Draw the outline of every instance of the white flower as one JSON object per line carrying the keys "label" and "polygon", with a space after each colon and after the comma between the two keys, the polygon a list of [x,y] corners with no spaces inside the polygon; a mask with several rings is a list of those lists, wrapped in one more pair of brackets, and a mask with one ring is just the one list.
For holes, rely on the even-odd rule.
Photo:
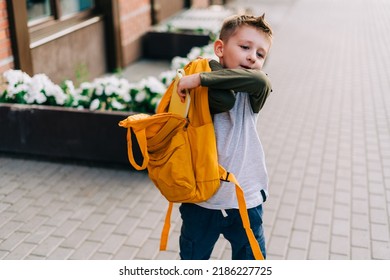
{"label": "white flower", "polygon": [[203,51],[202,55],[207,54],[207,55],[211,55],[214,54],[214,45],[212,44],[207,45],[202,47],[202,53]]}
{"label": "white flower", "polygon": [[100,103],[99,99],[95,99],[91,102],[90,107],[89,109],[91,110],[95,110],[99,109],[100,105]]}
{"label": "white flower", "polygon": [[120,88],[118,92],[118,96],[124,100],[126,102],[130,102],[131,100],[130,89],[126,89],[122,88],[124,89]]}
{"label": "white flower", "polygon": [[177,56],[173,58],[171,62],[171,69],[175,70],[176,71],[178,69],[184,68],[184,66],[190,62],[190,59]]}
{"label": "white flower", "polygon": [[67,96],[63,91],[60,86],[56,85],[55,86],[51,88],[52,93],[55,99],[57,105],[64,105],[65,102],[67,98]]}
{"label": "white flower", "polygon": [[18,84],[29,84],[31,80],[31,77],[27,74],[21,71],[22,70],[17,70],[9,69],[3,73],[4,78],[5,78],[10,86],[15,86]]}
{"label": "white flower", "polygon": [[97,84],[95,88],[95,94],[98,96],[102,96],[104,91],[104,89],[103,85],[99,84]]}
{"label": "white flower", "polygon": [[89,90],[94,86],[90,83],[88,82],[84,82],[80,84],[80,88],[83,90]]}
{"label": "white flower", "polygon": [[156,110],[162,98],[160,97],[162,96],[157,96],[153,98],[152,97],[151,104],[155,109]]}
{"label": "white flower", "polygon": [[124,88],[129,88],[130,84],[126,79],[122,78],[120,78],[119,81],[119,87]]}
{"label": "white flower", "polygon": [[162,72],[159,76],[160,81],[164,81],[162,82],[166,85],[164,86],[169,86],[174,79],[176,75],[176,71],[174,70],[170,70]]}
{"label": "white flower", "polygon": [[118,92],[118,88],[115,85],[111,84],[107,84],[105,88],[105,92],[106,96],[110,96]]}
{"label": "white flower", "polygon": [[126,106],[125,105],[120,103],[116,98],[113,98],[111,102],[111,104],[114,109],[121,110],[125,109]]}
{"label": "white flower", "polygon": [[146,81],[145,87],[146,86],[152,92],[158,94],[164,94],[166,90],[166,86],[155,77],[151,76]]}
{"label": "white flower", "polygon": [[29,88],[28,84],[18,84],[16,85],[9,85],[7,88],[7,93],[6,97],[11,99],[17,94],[22,92],[27,93]]}
{"label": "white flower", "polygon": [[74,96],[76,95],[76,91],[73,83],[71,80],[65,80],[64,83],[67,91],[70,95]]}
{"label": "white flower", "polygon": [[24,96],[25,102],[26,100],[27,104],[31,104],[35,103],[42,104],[47,101],[47,97],[45,96],[43,92],[30,92],[30,91]]}
{"label": "white flower", "polygon": [[146,94],[145,90],[142,90],[138,92],[135,96],[135,101],[139,103],[143,102],[146,98],[147,96],[147,92]]}
{"label": "white flower", "polygon": [[187,56],[190,60],[194,60],[201,56],[202,52],[202,49],[199,47],[193,47],[190,51]]}

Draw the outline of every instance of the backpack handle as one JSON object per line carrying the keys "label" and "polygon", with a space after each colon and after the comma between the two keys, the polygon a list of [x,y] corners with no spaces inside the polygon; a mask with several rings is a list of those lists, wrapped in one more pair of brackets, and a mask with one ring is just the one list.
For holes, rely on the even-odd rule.
{"label": "backpack handle", "polygon": [[[147,150],[147,146],[146,135],[145,129],[140,129],[142,130],[135,131],[130,127],[129,126],[127,134],[128,154],[128,158],[133,167],[137,170],[143,170],[147,167],[149,160],[149,155]],[[139,165],[135,160],[133,150],[133,136],[136,137],[137,142],[141,152],[142,153],[143,161],[142,165]]]}

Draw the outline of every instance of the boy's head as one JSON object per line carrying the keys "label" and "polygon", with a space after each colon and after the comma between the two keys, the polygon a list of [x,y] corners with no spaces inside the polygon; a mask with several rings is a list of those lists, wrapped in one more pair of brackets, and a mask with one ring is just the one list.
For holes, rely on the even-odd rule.
{"label": "boy's head", "polygon": [[220,62],[224,68],[262,69],[264,62],[272,43],[272,30],[269,24],[266,22],[264,14],[261,16],[257,17],[249,15],[242,15],[229,17],[224,22],[221,29],[219,39],[215,42],[214,47],[215,54],[219,57]]}

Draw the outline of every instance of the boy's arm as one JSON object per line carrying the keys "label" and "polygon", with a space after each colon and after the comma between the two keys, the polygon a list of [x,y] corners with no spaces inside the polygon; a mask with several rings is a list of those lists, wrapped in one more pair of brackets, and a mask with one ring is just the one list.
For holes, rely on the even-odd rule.
{"label": "boy's arm", "polygon": [[206,86],[213,90],[232,90],[238,92],[245,92],[249,93],[250,97],[251,106],[254,112],[258,113],[263,106],[271,90],[271,84],[265,73],[258,70],[234,69],[222,69],[209,72],[200,73],[200,82],[202,86]]}
{"label": "boy's arm", "polygon": [[[215,114],[229,111],[233,108],[236,99],[234,91],[230,89],[229,89],[208,88],[208,94],[209,106],[211,114]],[[209,64],[212,71],[216,71],[223,70],[223,68],[221,64],[214,60],[210,60]]]}
{"label": "boy's arm", "polygon": [[[208,96],[210,112],[211,114],[215,114],[228,111],[234,107],[235,101],[235,96],[234,91],[228,88],[224,89],[216,88],[212,88],[208,87]],[[195,73],[197,74],[187,75],[182,77],[179,81],[177,88],[178,93],[180,98],[183,103],[185,99],[185,90],[195,88],[201,85],[200,73]],[[210,61],[210,67],[212,71],[217,71],[223,69],[219,63],[214,60]]]}

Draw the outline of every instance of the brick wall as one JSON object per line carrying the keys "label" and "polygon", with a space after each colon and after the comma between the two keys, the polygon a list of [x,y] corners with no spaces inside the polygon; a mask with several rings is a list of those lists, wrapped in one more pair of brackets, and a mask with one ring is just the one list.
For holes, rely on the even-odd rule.
{"label": "brick wall", "polygon": [[2,73],[6,70],[12,68],[13,68],[13,58],[11,46],[9,27],[7,11],[6,2],[6,0],[0,0],[0,73]]}
{"label": "brick wall", "polygon": [[[142,54],[142,36],[150,29],[152,20],[151,17],[151,5],[150,0],[119,0],[120,20],[120,26],[122,46],[122,64],[125,66],[137,60]],[[192,7],[207,7],[209,3],[209,0],[192,0]],[[182,0],[173,0],[176,1],[184,1]],[[167,7],[163,6],[165,10]]]}
{"label": "brick wall", "polygon": [[[126,66],[137,59],[142,55],[142,36],[148,31],[151,26],[151,7],[150,0],[119,0],[120,22],[120,29],[122,41],[121,46],[123,51],[122,64]],[[12,53],[9,27],[7,11],[6,0],[0,0],[0,73],[2,73],[6,70],[14,67],[14,59]],[[204,0],[193,0],[192,4],[195,7],[203,7],[207,6],[208,1]]]}
{"label": "brick wall", "polygon": [[192,3],[192,7],[197,8],[205,8],[209,6],[209,2],[211,1],[208,0],[193,0]]}
{"label": "brick wall", "polygon": [[141,45],[141,36],[147,32],[151,25],[151,6],[149,0],[119,0],[120,19],[123,56],[123,65],[126,65],[137,59],[141,54],[142,50]]}

